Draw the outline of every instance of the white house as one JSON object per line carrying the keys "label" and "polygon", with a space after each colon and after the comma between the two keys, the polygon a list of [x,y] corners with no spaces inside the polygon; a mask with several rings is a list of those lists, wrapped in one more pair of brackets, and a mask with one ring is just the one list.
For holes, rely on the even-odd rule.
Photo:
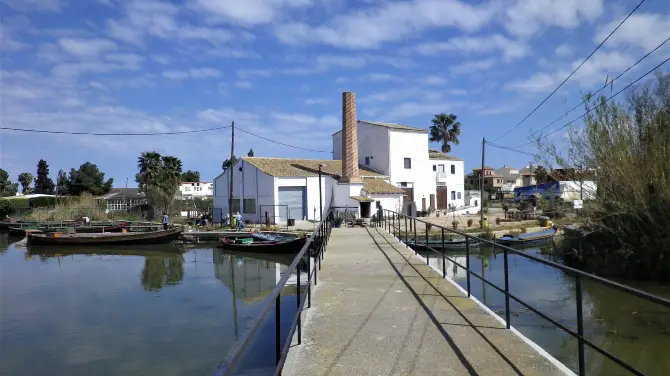
{"label": "white house", "polygon": [[514,190],[514,188],[522,186],[523,180],[519,170],[513,167],[509,167],[505,165],[501,168],[495,170],[495,173],[503,177],[503,185],[501,190],[510,192]]}
{"label": "white house", "polygon": [[464,181],[464,161],[459,158],[445,154],[435,150],[429,150],[429,161],[431,165],[432,177],[436,183],[436,203],[431,199],[431,206],[435,207],[439,210],[445,210],[451,208],[459,208],[465,206]]}
{"label": "white house", "polygon": [[[342,133],[346,134],[344,148],[339,155],[341,159],[325,160],[249,157],[241,157],[232,168],[233,195],[232,212],[240,212],[246,220],[253,222],[265,222],[265,212],[275,224],[290,218],[300,220],[320,219],[320,198],[325,212],[330,206],[341,211],[352,209],[361,217],[369,217],[374,213],[377,203],[386,209],[401,210],[404,191],[390,183],[388,175],[372,167],[358,164],[358,149],[354,93],[343,93],[343,129]],[[229,212],[229,190],[230,170],[224,172],[214,179],[214,221],[220,221],[222,216]],[[321,169],[321,178],[319,181],[319,169]]]}
{"label": "white house", "polygon": [[181,182],[179,188],[182,198],[187,198],[189,199],[196,198],[213,197],[213,184],[210,182]]}

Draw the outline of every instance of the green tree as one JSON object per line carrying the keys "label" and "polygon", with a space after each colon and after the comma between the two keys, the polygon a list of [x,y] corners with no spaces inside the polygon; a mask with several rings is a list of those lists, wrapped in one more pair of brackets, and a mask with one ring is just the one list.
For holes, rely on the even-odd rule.
{"label": "green tree", "polygon": [[222,169],[225,170],[226,170],[232,166],[236,163],[237,159],[234,155],[231,161],[231,159],[227,159],[223,161],[222,165]]}
{"label": "green tree", "polygon": [[57,191],[57,194],[62,195],[68,195],[69,193],[69,183],[67,173],[63,170],[61,169],[58,171],[56,187]]}
{"label": "green tree", "polygon": [[429,140],[432,142],[441,142],[441,151],[448,154],[451,150],[451,144],[457,145],[459,142],[458,136],[459,137],[461,130],[461,124],[457,120],[457,116],[453,114],[446,114],[444,113],[435,115],[432,121],[433,124],[430,128]]}
{"label": "green tree", "polygon": [[21,185],[23,194],[29,194],[33,191],[31,187],[30,187],[34,179],[34,177],[31,173],[25,172],[18,175],[18,181]]}
{"label": "green tree", "polygon": [[141,273],[141,281],[145,291],[158,291],[166,285],[176,285],[180,284],[184,276],[184,260],[182,255],[177,255],[168,257],[154,256],[146,256],[145,259],[144,267]]}
{"label": "green tree", "polygon": [[136,179],[140,192],[147,192],[151,181],[158,175],[162,167],[161,155],[156,152],[143,152],[138,159],[138,167],[140,171],[136,176]]}
{"label": "green tree", "polygon": [[8,172],[0,168],[0,197],[15,196],[18,191],[18,183],[12,183],[9,177]]}
{"label": "green tree", "polygon": [[540,165],[534,169],[534,174],[537,184],[541,184],[546,182],[548,176],[548,172],[545,167]]}
{"label": "green tree", "polygon": [[178,158],[171,156],[162,156],[158,153],[154,152],[143,152],[138,159],[138,167],[141,171],[135,176],[141,191],[146,193],[151,205],[155,207],[158,206],[162,211],[169,212],[172,204],[178,191],[179,184],[182,180],[182,163]]}
{"label": "green tree", "polygon": [[254,153],[253,149],[250,149],[247,155],[249,157],[254,157]]}
{"label": "green tree", "polygon": [[199,182],[200,180],[200,174],[198,171],[194,171],[188,170],[182,174],[181,179],[182,182]]}
{"label": "green tree", "polygon": [[97,165],[87,162],[80,166],[78,170],[71,169],[68,181],[68,189],[70,194],[73,195],[78,196],[85,192],[87,192],[95,196],[106,194],[111,190],[113,183],[113,178],[105,179],[105,174],[98,169]]}
{"label": "green tree", "polygon": [[54,194],[55,185],[53,181],[49,176],[49,166],[45,160],[40,159],[37,165],[37,172],[35,182],[35,186],[34,193],[41,194]]}

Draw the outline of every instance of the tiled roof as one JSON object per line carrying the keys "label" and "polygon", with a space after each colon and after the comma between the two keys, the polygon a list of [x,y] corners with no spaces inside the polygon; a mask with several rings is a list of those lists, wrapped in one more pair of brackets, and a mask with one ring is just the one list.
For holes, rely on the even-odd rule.
{"label": "tiled roof", "polygon": [[[318,176],[320,164],[324,165],[322,168],[322,174],[339,177],[341,175],[342,167],[341,160],[319,160],[303,159],[281,158],[251,157],[243,157],[240,159],[254,166],[261,171],[269,175],[276,177],[307,177]],[[359,166],[359,175],[362,177],[382,177],[382,175],[362,166]]]}
{"label": "tiled roof", "polygon": [[385,127],[390,129],[407,131],[423,133],[428,133],[428,129],[413,127],[409,126],[400,124],[392,123],[379,122],[371,121],[359,120],[358,123],[366,123],[379,126]]}
{"label": "tiled roof", "polygon": [[139,188],[112,188],[109,193],[103,196],[104,199],[123,199],[124,197],[127,199],[145,199],[146,197],[145,193],[139,192]]}
{"label": "tiled roof", "polygon": [[362,189],[371,194],[403,194],[405,191],[381,179],[363,179],[364,185]]}
{"label": "tiled roof", "polygon": [[360,202],[374,202],[375,200],[371,198],[362,196],[350,196],[350,198]]}
{"label": "tiled roof", "polygon": [[[487,170],[494,170],[493,168],[488,166],[484,166],[484,169]],[[477,171],[481,170],[481,167],[473,169],[473,171]]]}
{"label": "tiled roof", "polygon": [[445,154],[436,150],[429,150],[429,159],[449,160],[454,161],[463,161],[463,159]]}

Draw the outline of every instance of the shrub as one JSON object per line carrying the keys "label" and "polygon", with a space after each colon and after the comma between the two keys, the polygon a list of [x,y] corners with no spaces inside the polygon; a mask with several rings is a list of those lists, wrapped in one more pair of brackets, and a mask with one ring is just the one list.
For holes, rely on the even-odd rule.
{"label": "shrub", "polygon": [[527,227],[521,227],[520,230],[522,234],[527,232]]}
{"label": "shrub", "polygon": [[452,225],[454,230],[456,230],[458,227],[459,222],[455,220],[453,222],[452,220]]}
{"label": "shrub", "polygon": [[494,238],[495,237],[493,232],[488,228],[487,228],[483,231],[485,232],[480,233],[480,237],[487,240],[493,240]]}
{"label": "shrub", "polygon": [[496,217],[495,221],[497,225],[500,225],[501,221],[501,218],[497,217]]}
{"label": "shrub", "polygon": [[11,201],[12,200],[2,199],[0,201],[0,220],[5,218],[7,216],[11,215],[14,211],[14,207]]}
{"label": "shrub", "polygon": [[467,220],[467,226],[470,227],[472,226],[473,222],[473,221],[471,218]]}

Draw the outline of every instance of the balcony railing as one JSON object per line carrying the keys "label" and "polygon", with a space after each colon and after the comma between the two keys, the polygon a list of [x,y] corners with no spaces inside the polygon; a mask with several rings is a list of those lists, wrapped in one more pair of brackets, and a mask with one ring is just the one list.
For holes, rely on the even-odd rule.
{"label": "balcony railing", "polygon": [[447,181],[447,173],[443,172],[440,172],[436,173],[436,182],[439,183],[446,183]]}

